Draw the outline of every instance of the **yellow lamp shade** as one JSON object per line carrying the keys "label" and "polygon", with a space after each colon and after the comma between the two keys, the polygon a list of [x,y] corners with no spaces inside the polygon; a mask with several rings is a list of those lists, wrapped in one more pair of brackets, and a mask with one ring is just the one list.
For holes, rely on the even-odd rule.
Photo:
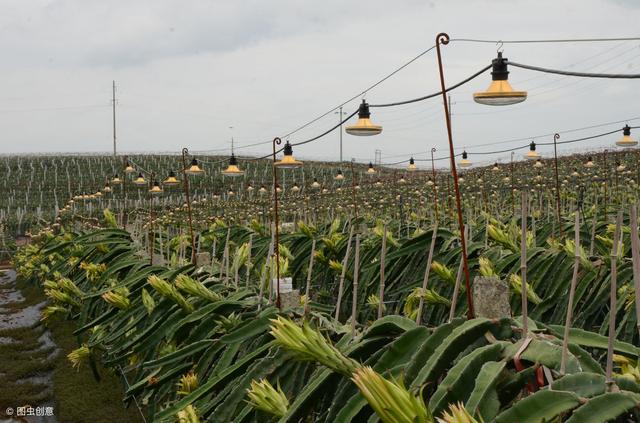
{"label": "yellow lamp shade", "polygon": [[370,162],[367,170],[367,174],[372,175],[377,173],[371,162]]}
{"label": "yellow lamp shade", "polygon": [[267,192],[267,191],[264,185],[262,185],[259,190],[260,193],[263,194]]}
{"label": "yellow lamp shade", "polygon": [[317,178],[314,178],[314,180],[311,185],[311,187],[316,189],[321,187],[321,186],[317,180]]}
{"label": "yellow lamp shade", "polygon": [[127,161],[126,160],[125,165],[124,172],[127,173],[133,173],[135,172],[135,168]]}
{"label": "yellow lamp shade", "polygon": [[107,183],[102,190],[105,193],[110,193],[112,190],[109,184],[110,183]]}
{"label": "yellow lamp shade", "polygon": [[401,176],[400,180],[399,178],[399,183],[404,184],[406,183],[406,178],[405,180],[404,176]]}
{"label": "yellow lamp shade", "polygon": [[414,159],[415,158],[411,157],[409,163],[407,170],[412,172],[417,170],[417,165],[416,167]]}
{"label": "yellow lamp shade", "polygon": [[534,160],[539,158],[540,156],[536,151],[536,146],[535,142],[532,141],[530,144],[530,149],[525,156],[526,159],[530,160]]}
{"label": "yellow lamp shade", "polygon": [[492,171],[496,172],[500,170],[497,162],[495,163],[494,164],[494,165],[492,169]]}
{"label": "yellow lamp shade", "polygon": [[514,91],[510,84],[506,79],[501,81],[492,81],[492,82],[487,90],[483,92],[474,93],[474,101],[480,104],[489,105],[510,105],[522,102],[527,99],[527,91]]}
{"label": "yellow lamp shade", "polygon": [[529,151],[525,156],[526,159],[530,160],[534,160],[540,157],[538,153],[535,151]]}
{"label": "yellow lamp shade", "polygon": [[468,158],[468,155],[466,151],[463,151],[462,156],[462,160],[459,162],[459,166],[462,167],[469,167],[473,164],[472,163]]}
{"label": "yellow lamp shade", "polygon": [[191,163],[190,167],[185,170],[185,173],[192,175],[199,175],[204,173],[204,170],[199,166],[198,161],[194,158]]}
{"label": "yellow lamp shade", "polygon": [[623,137],[619,140],[615,144],[622,147],[632,147],[637,145],[638,141],[632,139],[631,136],[631,129],[627,124],[623,129]]}
{"label": "yellow lamp shade", "polygon": [[381,180],[379,179],[378,179],[375,184],[377,186],[381,186],[382,184]]}
{"label": "yellow lamp shade", "polygon": [[284,169],[293,169],[301,167],[303,163],[294,159],[292,148],[288,140],[284,147],[284,154],[281,160],[274,163],[274,166]]}
{"label": "yellow lamp shade", "polygon": [[373,124],[370,119],[370,115],[369,106],[367,102],[363,99],[359,107],[358,116],[358,120],[355,125],[348,126],[344,129],[348,134],[358,136],[368,136],[377,135],[382,132],[382,126]]}
{"label": "yellow lamp shade", "polygon": [[300,191],[300,189],[298,185],[296,184],[295,183],[291,189],[292,192],[296,193]]}
{"label": "yellow lamp shade", "polygon": [[163,190],[159,183],[157,181],[153,184],[152,188],[148,191],[152,194],[160,194],[164,191]]}
{"label": "yellow lamp shade", "polygon": [[98,191],[94,194],[93,195],[98,198],[101,197],[102,197],[102,192],[100,191]]}
{"label": "yellow lamp shade", "polygon": [[169,186],[173,186],[178,185],[180,181],[177,179],[175,173],[172,171],[170,171],[168,176],[163,182],[163,184]]}
{"label": "yellow lamp shade", "polygon": [[233,153],[232,154],[227,169],[226,169],[221,173],[225,176],[234,177],[236,177],[244,175],[244,171],[240,170],[237,164],[237,161]]}
{"label": "yellow lamp shade", "polygon": [[333,178],[336,180],[342,180],[344,179],[344,175],[343,175],[341,170],[338,170],[336,176]]}
{"label": "yellow lamp shade", "polygon": [[123,180],[119,178],[118,174],[115,174],[112,180],[111,181],[112,184],[117,185],[122,184]]}
{"label": "yellow lamp shade", "polygon": [[221,173],[225,176],[235,177],[244,175],[244,171],[242,171],[235,165],[230,165]]}
{"label": "yellow lamp shade", "polygon": [[543,167],[543,164],[540,159],[537,159],[534,165],[534,167],[539,168]]}
{"label": "yellow lamp shade", "polygon": [[509,105],[516,104],[524,101],[527,97],[527,92],[523,91],[514,91],[508,81],[507,58],[502,58],[502,54],[500,51],[497,58],[492,61],[492,81],[489,87],[486,91],[474,93],[474,101],[480,104],[496,106]]}
{"label": "yellow lamp shade", "polygon": [[251,192],[255,189],[251,186],[253,185],[248,185],[246,189],[248,192]]}
{"label": "yellow lamp shade", "polygon": [[142,173],[139,173],[137,178],[133,180],[133,183],[137,185],[145,185],[146,183],[146,181]]}

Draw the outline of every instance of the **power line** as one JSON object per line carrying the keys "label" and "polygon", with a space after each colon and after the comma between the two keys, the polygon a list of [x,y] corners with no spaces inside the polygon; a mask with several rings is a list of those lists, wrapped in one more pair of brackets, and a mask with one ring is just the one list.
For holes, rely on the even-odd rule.
{"label": "power line", "polygon": [[522,44],[545,43],[562,43],[585,42],[605,42],[628,41],[639,41],[640,37],[620,37],[616,38],[585,38],[563,39],[544,39],[522,40],[490,40],[484,39],[462,38],[454,38],[450,39],[450,42],[473,42],[477,43],[506,44]]}
{"label": "power line", "polygon": [[559,70],[540,67],[518,63],[517,62],[507,61],[507,64],[529,70],[540,72],[556,74],[568,76],[594,78],[624,79],[636,79],[640,78],[640,74],[614,74],[592,73],[579,72]]}

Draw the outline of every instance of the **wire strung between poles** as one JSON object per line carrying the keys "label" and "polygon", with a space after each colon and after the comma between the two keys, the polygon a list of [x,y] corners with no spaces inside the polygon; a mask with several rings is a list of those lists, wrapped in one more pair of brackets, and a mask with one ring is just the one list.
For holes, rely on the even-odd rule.
{"label": "wire strung between poles", "polygon": [[563,75],[570,76],[592,78],[624,79],[640,79],[640,74],[614,74],[592,73],[579,72],[559,70],[546,68],[523,64],[517,63],[518,62],[507,61],[507,64],[512,66],[519,67],[525,69],[539,72]]}

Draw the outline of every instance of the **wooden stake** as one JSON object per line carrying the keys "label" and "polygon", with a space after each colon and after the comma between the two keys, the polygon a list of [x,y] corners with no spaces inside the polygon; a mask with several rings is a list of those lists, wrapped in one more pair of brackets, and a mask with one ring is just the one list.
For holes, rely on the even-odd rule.
{"label": "wooden stake", "polygon": [[623,219],[622,211],[619,211],[617,216],[611,255],[611,271],[610,300],[609,325],[607,358],[606,367],[606,373],[607,383],[611,386],[613,383],[612,375],[613,367],[613,363],[614,343],[616,335],[616,323],[617,301],[617,261],[619,252],[618,249],[619,241],[622,235],[621,236],[622,217]]}
{"label": "wooden stake", "polygon": [[309,265],[308,269],[305,294],[306,298],[304,309],[304,315],[306,316],[310,309],[310,304],[311,297],[310,293],[312,274],[315,253],[316,243],[315,237],[312,242],[312,244]]}
{"label": "wooden stake", "polygon": [[[230,230],[230,226],[227,231],[226,239],[225,244],[223,255],[224,269],[225,276],[224,277],[224,284],[226,285],[228,284],[229,276],[229,254],[230,256],[229,248]],[[221,271],[222,273],[222,269],[221,267]]]}
{"label": "wooden stake", "polygon": [[463,270],[463,266],[464,262],[461,258],[459,265],[456,276],[456,279],[453,293],[451,303],[449,315],[449,322],[451,322],[454,317],[461,284],[462,280]]}
{"label": "wooden stake", "polygon": [[572,279],[570,287],[569,298],[567,309],[563,339],[560,373],[564,376],[566,369],[566,365],[568,354],[569,331],[572,323],[574,298],[580,262],[580,227],[579,223],[580,219],[579,212],[576,208],[574,228],[574,242],[575,246],[574,261],[574,267]]}
{"label": "wooden stake", "polygon": [[355,256],[354,271],[353,285],[352,302],[351,325],[351,334],[353,338],[355,336],[356,328],[357,305],[358,297],[358,291],[359,269],[360,243],[360,234],[356,234]]}
{"label": "wooden stake", "polygon": [[274,248],[274,234],[272,231],[272,236],[267,255],[265,262],[265,272],[264,277],[261,277],[258,301],[258,310],[262,309],[261,308],[262,302],[264,296],[264,292],[265,284],[268,283],[269,285],[269,302],[270,304],[272,295],[271,282],[271,268],[269,264],[270,259],[273,254]]}
{"label": "wooden stake", "polygon": [[[438,224],[439,223],[435,222],[433,230],[426,268],[424,274],[422,286],[422,294],[426,291],[428,284],[428,280],[433,257],[438,230]],[[416,318],[416,322],[419,326],[421,323],[424,304],[424,296],[421,294],[420,298],[417,317]]]}
{"label": "wooden stake", "polygon": [[353,233],[353,226],[350,226],[349,236],[347,245],[344,259],[342,264],[343,266],[340,279],[337,299],[335,315],[335,320],[339,322],[339,316],[342,299],[343,293],[344,282],[348,260],[350,252]]}
{"label": "wooden stake", "polygon": [[252,262],[252,247],[253,233],[251,233],[250,236],[248,246],[248,256],[246,266],[246,282],[245,284],[247,288],[249,287],[250,283],[250,275]]}
{"label": "wooden stake", "polygon": [[527,247],[526,243],[527,237],[527,220],[528,212],[527,207],[528,205],[526,189],[522,191],[521,210],[521,262],[520,266],[521,276],[521,293],[522,309],[523,331],[522,338],[524,339],[528,337],[528,327],[527,292],[526,288],[527,280]]}
{"label": "wooden stake", "polygon": [[593,256],[595,244],[595,235],[597,219],[598,196],[596,194],[594,204],[595,206],[594,211],[594,215],[592,221],[591,236],[590,241],[589,256]]}
{"label": "wooden stake", "polygon": [[383,234],[381,254],[380,261],[380,278],[379,295],[378,316],[377,314],[378,319],[382,317],[384,308],[384,301],[385,279],[385,272],[386,250],[387,230],[387,226],[385,223],[383,230]]}

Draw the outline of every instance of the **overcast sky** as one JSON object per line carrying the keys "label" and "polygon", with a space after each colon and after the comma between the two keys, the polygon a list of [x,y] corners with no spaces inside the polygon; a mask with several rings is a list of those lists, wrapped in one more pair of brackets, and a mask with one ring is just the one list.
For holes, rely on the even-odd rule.
{"label": "overcast sky", "polygon": [[[239,147],[287,133],[354,96],[359,97],[345,106],[345,112],[356,110],[362,90],[434,44],[435,35],[444,30],[453,38],[477,38],[493,40],[640,36],[640,0],[439,1],[395,0],[344,1],[260,0],[251,1],[187,0],[0,0],[0,143],[3,153],[66,152],[106,152],[112,149],[111,80],[117,83],[118,148],[123,151],[177,151],[185,145],[192,150],[229,150],[232,135]],[[640,126],[640,82],[636,80],[595,80],[548,75],[510,67],[513,88],[530,92],[526,103],[500,109],[473,103],[472,93],[486,88],[491,80],[488,73],[452,92],[454,144],[471,152],[500,150],[529,142],[504,141],[542,135],[537,141],[551,141],[547,134],[560,131],[564,140],[617,129],[623,122],[571,133],[562,131],[624,120]],[[372,120],[385,128],[376,138],[344,135],[344,158],[373,161],[375,149],[381,149],[383,161],[390,162],[415,157],[423,160],[432,146],[442,155],[446,153],[446,133],[440,97],[412,105],[372,111]],[[615,73],[640,73],[640,41],[602,43],[538,44],[505,44],[504,55],[513,61],[552,68]],[[369,103],[383,103],[421,96],[440,89],[434,50],[365,95]],[[496,44],[453,42],[443,48],[446,81],[451,85],[487,65],[496,53]],[[339,132],[335,132],[319,141],[296,148],[295,155],[305,159],[339,159]],[[290,137],[294,143],[324,132],[339,118],[333,113]],[[560,150],[611,147],[617,136],[563,146]],[[267,154],[270,144],[237,150],[242,154]],[[509,154],[476,157],[476,161],[508,160]],[[540,153],[551,154],[552,147],[539,147]]]}

